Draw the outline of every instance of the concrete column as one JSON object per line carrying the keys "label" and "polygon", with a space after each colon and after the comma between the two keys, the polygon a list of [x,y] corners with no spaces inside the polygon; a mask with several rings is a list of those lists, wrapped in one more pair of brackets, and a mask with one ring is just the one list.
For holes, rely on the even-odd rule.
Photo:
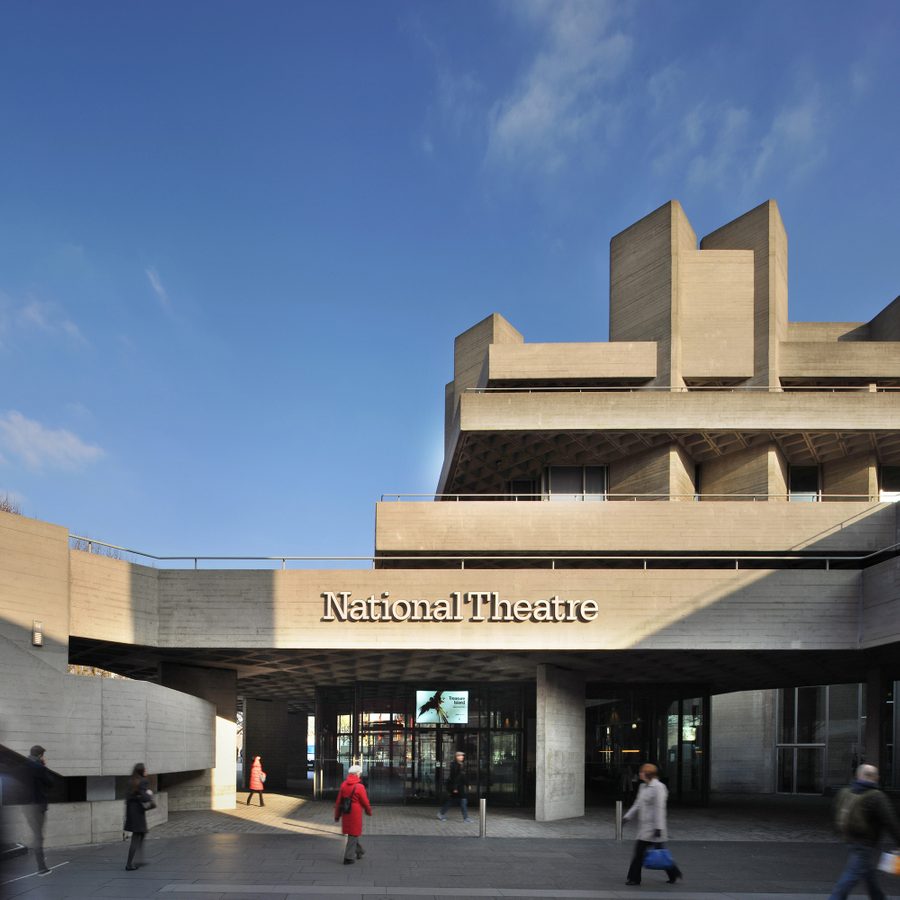
{"label": "concrete column", "polygon": [[536,726],[536,792],[535,817],[537,821],[548,821],[584,815],[585,739],[585,681],[581,675],[549,665],[541,665],[537,667]]}
{"label": "concrete column", "polygon": [[[290,735],[291,728],[298,728],[298,716],[289,716],[286,702],[244,699],[244,764],[245,778],[249,776],[250,767],[254,756],[261,756],[263,769],[267,775],[265,789],[286,790],[292,742]],[[303,722],[304,744],[306,723],[304,718]],[[305,750],[303,757],[305,764]]]}
{"label": "concrete column", "polygon": [[890,686],[890,679],[886,670],[881,667],[873,667],[867,671],[866,708],[865,761],[880,768],[884,762],[882,758],[885,748],[885,719],[887,712],[887,706],[884,701]]}
{"label": "concrete column", "polygon": [[229,669],[217,669],[163,662],[160,666],[160,680],[162,685],[211,702],[216,706],[216,764],[213,769],[194,772],[167,774],[162,783],[169,794],[169,810],[206,809],[234,809],[236,801],[236,720],[237,706],[236,671]]}

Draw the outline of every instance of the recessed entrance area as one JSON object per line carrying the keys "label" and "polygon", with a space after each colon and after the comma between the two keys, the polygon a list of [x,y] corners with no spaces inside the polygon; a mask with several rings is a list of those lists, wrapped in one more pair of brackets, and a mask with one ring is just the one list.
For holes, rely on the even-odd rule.
{"label": "recessed entrance area", "polygon": [[667,687],[662,689],[594,687],[590,691],[595,697],[599,693],[606,696],[586,700],[586,804],[601,804],[614,799],[633,800],[639,785],[638,770],[643,762],[653,762],[660,769],[660,778],[668,787],[671,801],[706,805],[709,791],[709,768],[710,758],[708,737],[709,693],[696,688]]}
{"label": "recessed entrance area", "polygon": [[[370,796],[381,802],[423,803],[434,804],[446,798],[445,783],[449,766],[457,750],[465,753],[470,796],[485,796],[492,805],[527,805],[534,801],[535,769],[535,684],[453,682],[445,692],[436,680],[413,684],[360,683],[345,687],[319,687],[316,691],[316,791],[324,795],[337,790],[351,763],[359,761],[367,775]],[[459,721],[429,721],[431,709],[423,710],[422,696],[431,699],[440,693],[464,696],[467,706]]]}

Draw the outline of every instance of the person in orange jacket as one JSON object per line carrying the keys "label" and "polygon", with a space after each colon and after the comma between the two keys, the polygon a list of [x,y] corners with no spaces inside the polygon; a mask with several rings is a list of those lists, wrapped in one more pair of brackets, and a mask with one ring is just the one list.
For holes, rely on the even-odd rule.
{"label": "person in orange jacket", "polygon": [[249,778],[249,792],[246,803],[249,805],[254,793],[258,793],[261,808],[265,805],[263,796],[266,773],[263,771],[260,756],[255,756],[251,766]]}
{"label": "person in orange jacket", "polygon": [[[352,765],[349,769],[347,778],[342,784],[338,792],[335,805],[334,820],[342,822],[342,833],[348,836],[344,854],[343,865],[352,864],[364,855],[365,851],[359,841],[363,828],[362,813],[364,809],[368,817],[373,815],[365,787],[360,780],[362,769],[360,765]],[[345,798],[350,798],[350,812],[343,812],[342,807]]]}

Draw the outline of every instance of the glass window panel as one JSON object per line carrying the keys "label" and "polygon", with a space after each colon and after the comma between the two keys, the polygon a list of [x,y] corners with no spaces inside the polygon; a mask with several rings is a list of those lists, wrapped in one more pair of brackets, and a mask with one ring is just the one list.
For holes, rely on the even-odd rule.
{"label": "glass window panel", "polygon": [[665,771],[674,773],[676,769],[679,737],[679,711],[678,709],[679,703],[676,701],[671,703],[668,709],[666,723],[666,735],[663,760]]}
{"label": "glass window panel", "polygon": [[795,689],[784,689],[780,691],[780,702],[781,714],[779,718],[779,724],[778,743],[793,743],[795,739]]}
{"label": "glass window panel", "polygon": [[797,748],[797,761],[796,792],[822,794],[824,787],[822,778],[823,770],[824,750],[820,748]]}
{"label": "glass window panel", "polygon": [[574,500],[581,499],[584,490],[583,481],[583,467],[567,467],[555,466],[549,468],[549,487],[551,500]]}
{"label": "glass window panel", "polygon": [[819,489],[819,468],[815,466],[791,466],[789,473],[789,483],[790,501],[813,501],[818,499]]}
{"label": "glass window panel", "polygon": [[491,796],[505,796],[508,801],[514,801],[518,794],[518,788],[521,733],[492,733],[490,740],[490,790]]}
{"label": "glass window panel", "polygon": [[488,696],[490,708],[489,718],[491,727],[497,729],[518,729],[521,725],[522,710],[521,691],[517,688],[495,688],[490,689]]}
{"label": "glass window panel", "polygon": [[859,687],[856,683],[848,685],[833,685],[828,688],[829,705],[828,746],[826,781],[828,785],[844,785],[850,780],[860,760],[859,747]]}
{"label": "glass window panel", "polygon": [[796,743],[823,743],[825,739],[825,687],[819,686],[797,688],[797,732]]}
{"label": "glass window panel", "polygon": [[682,700],[681,751],[681,788],[683,796],[699,793],[702,789],[702,698],[693,698]]}
{"label": "glass window panel", "polygon": [[535,501],[540,499],[538,488],[534,479],[519,479],[510,481],[510,486],[509,493],[518,500]]}
{"label": "glass window panel", "polygon": [[606,467],[593,466],[584,468],[584,491],[586,500],[604,500],[606,496]]}
{"label": "glass window panel", "polygon": [[900,500],[900,466],[881,466],[880,500],[883,502],[892,502]]}
{"label": "glass window panel", "polygon": [[794,779],[793,781],[794,748],[779,748],[777,752],[777,791],[783,793],[793,793]]}

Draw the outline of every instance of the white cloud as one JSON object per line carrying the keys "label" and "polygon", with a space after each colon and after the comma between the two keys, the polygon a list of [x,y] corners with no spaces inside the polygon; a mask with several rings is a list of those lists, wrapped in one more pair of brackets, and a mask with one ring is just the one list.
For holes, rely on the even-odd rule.
{"label": "white cloud", "polygon": [[20,334],[30,331],[38,331],[65,336],[73,342],[85,345],[89,343],[76,323],[67,317],[64,309],[57,303],[38,300],[32,297],[17,300],[0,290],[0,348],[4,343],[4,336],[10,337],[15,334]]}
{"label": "white cloud", "polygon": [[654,73],[647,79],[647,89],[651,102],[651,111],[655,113],[664,112],[677,101],[679,94],[685,89],[686,81],[686,74],[679,64],[671,64]]}
{"label": "white cloud", "polygon": [[758,191],[760,186],[778,180],[794,181],[805,176],[825,157],[825,126],[818,91],[814,87],[796,101],[784,105],[774,114],[768,124],[753,115],[747,107],[728,101],[713,102],[701,101],[681,112],[673,125],[660,127],[655,142],[651,168],[656,175],[670,179],[679,171],[684,172],[690,185],[746,195]]}
{"label": "white cloud", "polygon": [[435,98],[429,109],[430,122],[419,141],[419,146],[424,156],[434,156],[438,150],[438,138],[434,132],[437,125],[450,136],[456,140],[476,134],[480,137],[484,129],[484,111],[483,86],[471,72],[456,72],[447,57],[440,43],[429,34],[422,21],[416,14],[404,19],[404,26],[419,46],[427,52],[435,73]]}
{"label": "white cloud", "polygon": [[654,147],[659,148],[655,155],[651,160],[651,168],[656,175],[668,176],[676,167],[699,150],[707,133],[709,113],[706,104],[700,102],[683,114],[674,129],[661,130],[654,142]]}
{"label": "white cloud", "polygon": [[534,1],[530,3],[514,3],[508,8],[527,25],[538,30],[544,36],[532,61],[510,94],[495,103],[489,117],[487,160],[492,165],[553,172],[563,168],[580,148],[602,143],[607,132],[606,120],[615,121],[618,102],[607,95],[606,88],[623,73],[631,57],[633,42],[630,36],[609,30],[616,6],[612,3],[589,0],[568,0],[561,2]]}
{"label": "white cloud", "polygon": [[172,307],[170,299],[166,290],[155,267],[150,266],[145,269],[145,273],[152,288],[160,304],[165,311],[170,312]]}
{"label": "white cloud", "polygon": [[52,333],[61,333],[76,343],[87,343],[86,339],[77,325],[65,316],[64,312],[58,304],[30,299],[18,310],[18,320],[22,326]]}
{"label": "white cloud", "polygon": [[701,115],[692,123],[689,118],[683,125],[699,139],[709,132],[710,141],[702,151],[693,156],[688,167],[688,180],[695,185],[711,185],[724,189],[733,184],[744,166],[750,138],[751,115],[747,109],[726,104],[711,112],[707,116]]}
{"label": "white cloud", "polygon": [[825,142],[822,138],[823,121],[818,91],[814,90],[798,102],[783,108],[777,113],[769,129],[760,142],[757,158],[753,167],[751,181],[755,183],[770,175],[772,169],[780,169],[791,181],[801,177],[816,166],[825,156]]}
{"label": "white cloud", "polygon": [[17,411],[13,410],[0,417],[0,449],[7,458],[17,459],[27,468],[33,471],[40,471],[44,469],[77,470],[104,457],[104,451],[98,446],[87,444],[74,434],[64,429],[51,429],[34,420],[29,419]]}

